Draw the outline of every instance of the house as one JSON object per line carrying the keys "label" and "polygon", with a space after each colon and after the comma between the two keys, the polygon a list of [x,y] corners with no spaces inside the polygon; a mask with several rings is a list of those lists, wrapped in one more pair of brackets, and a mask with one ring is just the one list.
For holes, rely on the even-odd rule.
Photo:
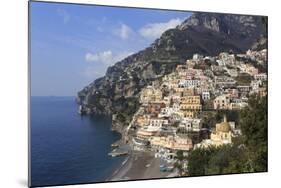
{"label": "house", "polygon": [[193,88],[181,87],[177,87],[173,88],[176,93],[179,93],[179,96],[187,96],[194,95],[194,89]]}
{"label": "house", "polygon": [[235,56],[234,54],[230,54],[226,52],[223,52],[219,54],[219,59],[223,62],[224,62],[225,65],[234,65],[235,63]]}
{"label": "house", "polygon": [[245,107],[247,106],[247,102],[245,102],[241,99],[232,99],[230,104],[229,105],[229,109],[232,110],[240,110]]}
{"label": "house", "polygon": [[174,113],[170,115],[169,118],[170,123],[172,124],[176,122],[180,122],[182,118],[182,116],[178,113]]}
{"label": "house", "polygon": [[158,149],[163,148],[174,150],[179,150],[188,151],[192,149],[193,148],[193,144],[191,139],[187,137],[171,136],[155,136],[150,139],[151,147],[156,148]]}
{"label": "house", "polygon": [[251,87],[252,86],[242,85],[241,86],[237,86],[238,92],[241,93],[246,93],[246,95],[249,91],[250,93]]}
{"label": "house", "polygon": [[213,105],[214,109],[228,109],[229,107],[230,102],[230,98],[229,95],[221,95],[217,97],[216,97],[214,101],[213,100]]}
{"label": "house", "polygon": [[233,78],[226,76],[215,76],[215,85],[220,87],[224,87],[226,86],[228,87],[235,86],[236,82]]}
{"label": "house", "polygon": [[147,126],[149,123],[149,119],[150,119],[149,115],[140,115],[136,117],[136,125],[139,126],[144,127],[142,126]]}
{"label": "house", "polygon": [[184,80],[179,80],[178,87],[189,88],[191,87],[192,88],[200,86],[201,81],[199,80],[191,79],[188,79]]}
{"label": "house", "polygon": [[211,70],[214,72],[223,72],[224,71],[224,67],[216,65],[211,65]]}
{"label": "house", "polygon": [[261,85],[262,87],[262,81],[260,80],[252,80],[250,85],[252,89],[252,90],[257,91],[258,90]]}
{"label": "house", "polygon": [[248,66],[246,70],[246,73],[250,74],[252,76],[257,75],[259,73],[257,68],[256,68],[253,66]]}
{"label": "house", "polygon": [[180,128],[184,128],[188,131],[199,132],[202,126],[202,124],[201,119],[196,119],[198,118],[192,119],[194,118],[190,119],[192,118],[182,118],[184,119],[180,122],[179,126]]}
{"label": "house", "polygon": [[257,80],[266,81],[267,79],[267,74],[265,73],[261,73],[254,75],[254,79]]}
{"label": "house", "polygon": [[239,93],[237,88],[233,87],[229,87],[231,88],[224,88],[224,94],[229,95],[230,98],[238,98],[239,97]]}
{"label": "house", "polygon": [[140,98],[140,103],[147,103],[151,101],[161,101],[163,96],[162,91],[159,89],[155,89],[154,86],[147,86],[146,88],[141,91]]}
{"label": "house", "polygon": [[189,110],[198,111],[202,110],[202,105],[200,104],[192,104],[182,103],[184,104],[180,104],[180,110]]}
{"label": "house", "polygon": [[196,96],[189,96],[183,97],[181,98],[180,107],[181,110],[195,110],[195,111],[203,109],[202,108],[201,102],[200,100],[200,96],[198,95]]}
{"label": "house", "polygon": [[194,118],[195,116],[195,112],[191,110],[179,110],[179,112],[176,112],[183,118]]}
{"label": "house", "polygon": [[151,127],[153,126],[147,126],[143,127],[137,130],[136,135],[138,138],[143,139],[147,139],[157,134],[158,134],[158,132],[162,129],[159,127],[155,127],[157,126]]}
{"label": "house", "polygon": [[267,95],[267,89],[264,87],[262,87],[258,89],[258,93],[260,97],[261,95],[263,97]]}
{"label": "house", "polygon": [[144,107],[145,114],[146,113],[152,114],[156,114],[160,113],[162,107],[163,108],[166,106],[165,103],[159,102],[160,103],[152,102],[154,103],[150,103],[145,106]]}
{"label": "house", "polygon": [[165,106],[167,107],[161,109],[161,111],[158,115],[159,118],[168,117],[173,113],[175,113],[175,112],[174,108],[170,107],[169,107]]}
{"label": "house", "polygon": [[193,54],[193,60],[203,60],[204,56],[200,54]]}
{"label": "house", "polygon": [[196,95],[194,96],[186,96],[181,98],[181,103],[192,104],[200,104],[200,96]]}
{"label": "house", "polygon": [[202,100],[204,100],[205,101],[210,99],[210,92],[206,91],[203,91],[201,95],[202,96]]}
{"label": "house", "polygon": [[254,65],[242,63],[237,67],[239,68],[241,72],[246,73],[252,76],[254,76],[258,74],[258,69],[253,66]]}
{"label": "house", "polygon": [[159,127],[159,128],[163,126],[168,125],[169,122],[168,119],[162,118],[150,118],[149,122],[149,126],[154,127]]}
{"label": "house", "polygon": [[246,52],[246,56],[252,60],[256,61],[260,64],[262,64],[267,61],[267,49],[264,49],[260,51],[255,51],[249,50]]}

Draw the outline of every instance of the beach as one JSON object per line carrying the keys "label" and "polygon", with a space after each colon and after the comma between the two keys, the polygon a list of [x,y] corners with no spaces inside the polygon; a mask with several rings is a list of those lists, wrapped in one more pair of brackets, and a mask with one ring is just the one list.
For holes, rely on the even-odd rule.
{"label": "beach", "polygon": [[159,159],[160,158],[155,158],[153,152],[137,151],[132,151],[117,170],[115,170],[111,177],[107,179],[107,181],[111,181],[130,180],[151,179],[156,178],[173,177],[177,176],[177,172],[161,172],[159,168],[159,166],[164,162]]}

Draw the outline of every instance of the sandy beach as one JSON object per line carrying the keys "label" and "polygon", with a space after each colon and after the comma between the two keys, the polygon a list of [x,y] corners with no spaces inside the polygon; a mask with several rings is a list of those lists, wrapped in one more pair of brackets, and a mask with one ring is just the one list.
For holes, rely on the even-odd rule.
{"label": "sandy beach", "polygon": [[107,181],[116,181],[125,180],[146,179],[159,178],[170,177],[174,177],[178,174],[174,172],[161,172],[159,169],[161,162],[159,158],[154,158],[154,154],[151,152],[141,152],[133,151],[125,160],[122,164],[121,167],[117,169]]}

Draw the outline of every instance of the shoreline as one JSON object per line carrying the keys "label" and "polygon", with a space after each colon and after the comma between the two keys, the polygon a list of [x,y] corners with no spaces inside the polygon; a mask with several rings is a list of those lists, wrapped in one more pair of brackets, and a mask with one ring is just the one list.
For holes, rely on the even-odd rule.
{"label": "shoreline", "polygon": [[[119,166],[115,169],[113,171],[105,181],[109,182],[120,181],[133,180],[152,179],[156,179],[170,177],[175,177],[179,176],[177,170],[173,170],[172,172],[161,172],[160,169],[160,165],[165,163],[164,161],[158,158],[155,158],[154,153],[155,152],[149,151],[135,151],[131,149],[130,149],[127,156]],[[118,144],[118,148],[119,147],[125,144],[124,141],[124,129],[123,127],[121,128],[120,124],[116,122],[112,121],[112,131],[115,131],[121,134],[121,138],[112,144]]]}
{"label": "shoreline", "polygon": [[155,158],[153,152],[135,151],[131,151],[128,156],[121,164],[105,181],[112,182],[116,181],[129,180],[155,179],[170,177],[176,177],[177,175],[177,171],[175,170],[172,172],[161,172],[159,166],[163,163],[159,158]]}

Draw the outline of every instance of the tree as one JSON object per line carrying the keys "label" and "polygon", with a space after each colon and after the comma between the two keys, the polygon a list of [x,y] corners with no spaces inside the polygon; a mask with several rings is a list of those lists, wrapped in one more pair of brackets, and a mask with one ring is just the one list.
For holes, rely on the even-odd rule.
{"label": "tree", "polygon": [[255,171],[267,171],[267,142],[268,138],[267,111],[267,97],[261,97],[258,95],[254,95],[250,97],[249,102],[249,106],[242,110],[240,124],[242,133],[244,136],[245,141],[244,141],[249,153],[249,160],[254,172]]}
{"label": "tree", "polygon": [[194,176],[205,175],[207,170],[208,165],[211,155],[213,148],[206,148],[208,149],[202,148],[197,148],[190,153],[188,157],[188,173],[190,176]]}
{"label": "tree", "polygon": [[252,82],[250,81],[253,80],[252,76],[246,73],[240,73],[236,78],[237,84],[240,85],[248,85]]}
{"label": "tree", "polygon": [[183,161],[185,158],[183,154],[183,151],[179,150],[176,152],[176,157],[174,157],[178,160],[177,161],[174,165],[174,168],[178,169],[179,173],[179,174],[183,174],[183,164],[182,166]]}

